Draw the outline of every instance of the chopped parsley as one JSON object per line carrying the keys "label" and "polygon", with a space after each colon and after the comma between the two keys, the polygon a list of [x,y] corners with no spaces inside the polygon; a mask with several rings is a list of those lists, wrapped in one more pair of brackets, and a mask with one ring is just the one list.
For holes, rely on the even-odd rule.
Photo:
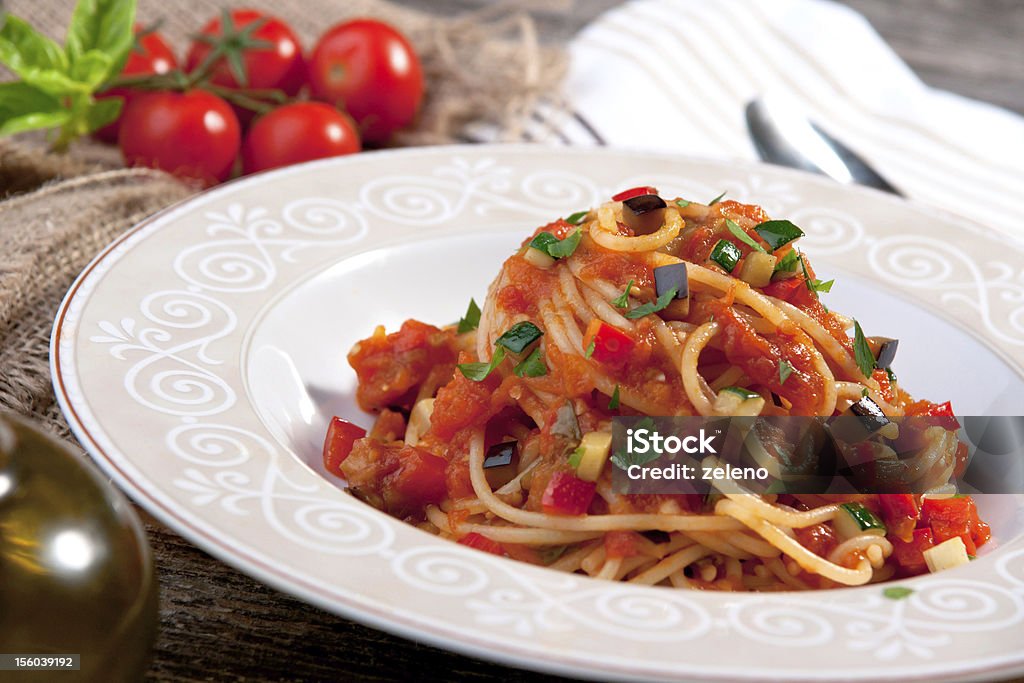
{"label": "chopped parsley", "polygon": [[864,377],[870,378],[876,365],[876,360],[865,337],[859,322],[854,320],[855,329],[854,348],[856,362]]}
{"label": "chopped parsley", "polygon": [[481,311],[473,298],[471,298],[466,313],[458,322],[457,333],[460,334],[476,330],[479,324],[481,315]]}
{"label": "chopped parsley", "polygon": [[479,362],[458,364],[457,367],[464,377],[472,381],[481,382],[504,360],[505,356],[504,348],[497,346],[489,363]]}
{"label": "chopped parsley", "polygon": [[692,202],[689,201],[684,199],[678,199],[674,202],[678,207],[683,208],[685,208],[689,206]]}
{"label": "chopped parsley", "polygon": [[543,358],[540,348],[538,347],[524,360],[513,368],[513,373],[519,377],[537,377],[546,375],[548,371]]}
{"label": "chopped parsley", "polygon": [[546,566],[552,564],[565,554],[568,548],[565,544],[560,546],[553,546],[539,550],[539,554],[542,564]]}
{"label": "chopped parsley", "polygon": [[677,288],[671,288],[657,298],[655,302],[650,302],[639,306],[627,312],[624,316],[628,319],[637,319],[664,309],[672,302],[678,292]]}
{"label": "chopped parsley", "polygon": [[617,384],[609,401],[608,406],[608,410],[615,410],[619,408],[620,404],[620,388]]}
{"label": "chopped parsley", "polygon": [[543,332],[534,324],[528,321],[522,321],[512,326],[495,341],[496,345],[501,346],[514,353],[521,353],[528,347],[542,336]]}
{"label": "chopped parsley", "polygon": [[630,279],[623,292],[620,296],[614,299],[609,303],[619,308],[624,308],[628,307],[630,293],[634,280]]}
{"label": "chopped parsley", "polygon": [[573,225],[579,225],[588,214],[590,211],[584,210],[572,214],[565,219],[567,222]]}
{"label": "chopped parsley", "polygon": [[781,360],[779,364],[779,376],[780,384],[784,384],[788,378],[792,373],[794,369],[792,365],[786,360]]}
{"label": "chopped parsley", "polygon": [[728,191],[723,191],[722,193],[713,199],[708,203],[708,207],[716,204],[723,199],[726,195]]}
{"label": "chopped parsley", "polygon": [[736,223],[730,219],[726,219],[726,225],[729,231],[743,243],[762,253],[767,253],[767,251]]}
{"label": "chopped parsley", "polygon": [[581,462],[583,456],[586,450],[581,446],[571,452],[568,458],[568,465],[574,469],[578,468]]}
{"label": "chopped parsley", "polygon": [[831,289],[835,279],[823,282],[817,279],[811,278],[805,262],[802,255],[798,257],[805,279],[805,284],[810,291],[815,293],[822,292],[828,293]]}
{"label": "chopped parsley", "polygon": [[596,347],[594,339],[592,340],[587,347],[585,351],[584,358],[586,359],[590,359],[594,352]]}
{"label": "chopped parsley", "polygon": [[893,600],[900,600],[908,597],[914,593],[913,589],[901,586],[892,586],[884,589],[882,593],[884,597]]}

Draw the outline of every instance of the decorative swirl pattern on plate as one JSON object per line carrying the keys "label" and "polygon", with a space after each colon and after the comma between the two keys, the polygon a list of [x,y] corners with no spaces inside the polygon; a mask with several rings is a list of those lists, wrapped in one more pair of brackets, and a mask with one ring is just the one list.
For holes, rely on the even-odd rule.
{"label": "decorative swirl pattern on plate", "polygon": [[815,254],[834,255],[846,253],[859,248],[864,237],[864,228],[862,223],[855,217],[846,212],[829,208],[799,208],[790,212],[790,219],[804,231],[805,237],[801,238],[801,248]]}
{"label": "decorative swirl pattern on plate", "polygon": [[941,291],[941,302],[951,308],[965,308],[977,314],[988,333],[1006,343],[1016,346],[1024,346],[1024,270],[1004,261],[991,260],[984,263],[977,263],[958,248],[946,242],[922,236],[906,236],[900,235],[878,239],[870,245],[867,256],[871,267],[883,279],[904,288],[934,291]]}
{"label": "decorative swirl pattern on plate", "polygon": [[453,548],[426,547],[411,548],[402,552],[390,563],[396,576],[410,584],[430,593],[439,595],[465,597],[482,590],[491,583],[485,569],[488,565],[477,562],[479,558],[458,552]]}

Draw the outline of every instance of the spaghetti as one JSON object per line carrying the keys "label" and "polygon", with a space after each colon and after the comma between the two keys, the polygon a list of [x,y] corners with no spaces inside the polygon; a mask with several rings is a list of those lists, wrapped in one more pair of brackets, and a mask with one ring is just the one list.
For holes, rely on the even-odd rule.
{"label": "spaghetti", "polygon": [[970,498],[936,493],[833,496],[749,494],[725,491],[709,495],[621,495],[611,488],[610,421],[616,415],[837,415],[868,408],[886,416],[925,415],[927,429],[888,437],[916,440],[915,477],[942,485],[963,465],[965,450],[955,437],[950,405],[912,400],[891,370],[894,341],[864,336],[858,323],[828,310],[819,299],[833,284],[818,279],[807,257],[794,246],[803,232],[788,220],[770,220],[760,207],[727,200],[707,204],[660,197],[653,187],[626,190],[595,209],[540,227],[502,266],[481,309],[474,302],[458,325],[440,328],[411,320],[389,335],[381,327],[351,350],[348,360],[359,376],[359,405],[379,415],[370,434],[338,417],[333,420],[323,449],[326,468],[347,480],[351,492],[372,505],[441,536],[494,554],[602,579],[690,588],[767,591],[856,585],[953,566],[990,538]]}

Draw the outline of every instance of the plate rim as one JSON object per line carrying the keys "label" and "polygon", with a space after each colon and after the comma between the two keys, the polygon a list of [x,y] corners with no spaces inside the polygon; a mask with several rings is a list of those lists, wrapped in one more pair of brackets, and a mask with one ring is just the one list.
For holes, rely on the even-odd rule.
{"label": "plate rim", "polygon": [[[110,259],[118,247],[174,213],[250,185],[257,185],[314,167],[359,164],[361,155],[316,161],[239,178],[175,202],[126,230],[96,255],[75,279],[57,310],[50,341],[50,372],[57,401],[74,433],[94,461],[141,505],[174,531],[223,562],[284,593],[292,595],[329,612],[408,639],[424,641],[436,647],[474,657],[481,657],[517,668],[525,667],[523,655],[491,649],[492,638],[467,639],[467,633],[435,624],[426,629],[424,620],[391,610],[381,610],[372,600],[348,590],[331,600],[318,594],[318,586],[306,585],[304,578],[280,574],[253,549],[228,542],[189,520],[146,491],[112,459],[85,424],[75,408],[62,371],[60,342],[63,325],[80,289],[98,267]],[[664,152],[622,148],[566,148],[523,144],[500,144],[492,145],[453,145],[375,151],[373,157],[444,153],[478,155],[510,152],[549,153],[557,150],[576,154],[617,155],[678,160],[689,163],[717,166],[723,170],[758,171],[791,177],[798,182],[835,189],[838,185],[831,180],[800,171],[743,160],[726,160]],[[943,674],[902,671],[887,678],[868,671],[848,676],[852,680],[966,680],[1024,672],[1024,654],[986,658],[990,666],[944,665]],[[1024,240],[925,203],[889,195],[875,189],[857,186],[844,186],[843,192],[864,193],[871,197],[950,220],[969,223],[975,233],[1005,243],[1009,242],[1024,255]],[[804,670],[773,670],[757,672],[701,665],[698,675],[703,680],[819,680],[823,677]],[[531,668],[565,675],[599,679],[612,672],[585,668],[541,651],[530,652]],[[678,675],[692,672],[653,672],[646,669],[643,674],[657,680],[675,680]],[[1022,365],[998,348],[985,346],[1012,367],[1021,371]],[[614,674],[632,680],[637,673],[624,666]],[[968,332],[956,319],[943,317],[947,321]]]}

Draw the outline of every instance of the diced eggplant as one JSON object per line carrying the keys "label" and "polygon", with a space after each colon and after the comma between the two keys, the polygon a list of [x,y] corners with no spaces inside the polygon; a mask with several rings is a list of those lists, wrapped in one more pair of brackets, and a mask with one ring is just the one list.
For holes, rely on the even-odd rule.
{"label": "diced eggplant", "polygon": [[488,451],[483,464],[484,472],[490,486],[494,489],[500,488],[513,479],[517,472],[516,459],[518,444],[515,440],[493,445]]}
{"label": "diced eggplant", "polygon": [[659,196],[655,194],[644,194],[624,200],[622,213],[624,223],[637,235],[651,234],[657,231],[663,224],[666,202]]}
{"label": "diced eggplant", "polygon": [[664,319],[675,320],[683,320],[689,315],[689,308],[688,275],[685,262],[654,268],[654,273],[656,288],[656,295],[660,297],[670,290],[676,289],[676,296],[660,314]]}
{"label": "diced eggplant", "polygon": [[868,337],[867,342],[876,360],[876,367],[882,369],[890,368],[895,357],[899,342],[897,339],[881,337]]}
{"label": "diced eggplant", "polygon": [[847,411],[829,423],[833,435],[837,438],[848,443],[855,443],[881,431],[892,423],[874,400],[867,396],[862,396],[859,400],[852,404]]}

